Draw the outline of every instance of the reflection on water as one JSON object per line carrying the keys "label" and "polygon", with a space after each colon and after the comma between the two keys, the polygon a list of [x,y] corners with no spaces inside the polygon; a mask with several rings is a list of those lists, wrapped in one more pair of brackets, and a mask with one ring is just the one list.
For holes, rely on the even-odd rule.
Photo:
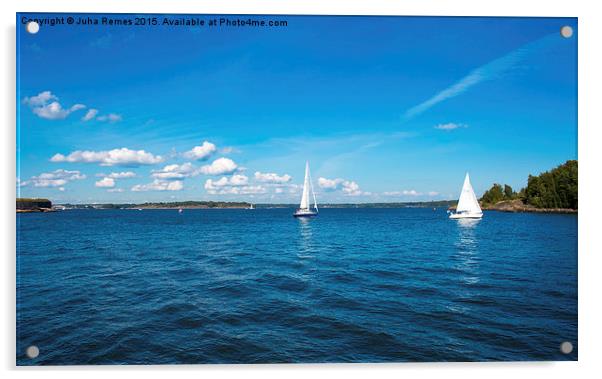
{"label": "reflection on water", "polygon": [[299,249],[297,255],[300,258],[311,258],[313,257],[312,253],[314,252],[313,245],[311,218],[307,218],[301,217],[297,218],[299,227],[300,238]]}
{"label": "reflection on water", "polygon": [[455,268],[464,274],[460,277],[464,283],[469,285],[479,283],[479,274],[478,239],[476,235],[476,232],[481,219],[457,219],[457,230],[458,232],[455,244],[458,253],[453,256],[457,261]]}

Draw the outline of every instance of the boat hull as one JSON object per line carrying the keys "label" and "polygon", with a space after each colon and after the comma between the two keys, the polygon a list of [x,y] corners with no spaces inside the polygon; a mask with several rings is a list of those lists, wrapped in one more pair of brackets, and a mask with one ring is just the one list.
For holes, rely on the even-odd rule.
{"label": "boat hull", "polygon": [[318,214],[315,212],[297,212],[293,214],[293,217],[298,218],[303,218],[316,217]]}
{"label": "boat hull", "polygon": [[463,213],[459,214],[453,213],[448,217],[451,219],[479,219],[483,217],[483,214],[481,213]]}

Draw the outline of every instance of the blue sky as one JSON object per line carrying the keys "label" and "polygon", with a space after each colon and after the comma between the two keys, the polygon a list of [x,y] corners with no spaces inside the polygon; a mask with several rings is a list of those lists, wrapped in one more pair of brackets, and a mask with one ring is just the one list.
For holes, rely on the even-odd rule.
{"label": "blue sky", "polygon": [[[235,200],[255,202],[298,202],[305,161],[309,159],[318,202],[420,201],[456,198],[468,170],[478,196],[495,182],[523,187],[529,174],[537,174],[577,156],[577,24],[574,18],[304,17],[300,16],[256,17],[265,20],[287,20],[287,27],[165,27],[42,25],[39,34],[26,34],[18,14],[17,162],[18,194],[24,197],[46,197],[56,202],[129,202],[195,200]],[[558,31],[566,24],[574,28],[573,38],[563,38]],[[54,16],[27,14],[29,18]]]}

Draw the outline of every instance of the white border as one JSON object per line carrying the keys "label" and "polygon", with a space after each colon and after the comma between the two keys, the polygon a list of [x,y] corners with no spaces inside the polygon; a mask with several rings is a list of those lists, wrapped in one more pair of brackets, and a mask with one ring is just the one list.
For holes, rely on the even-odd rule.
{"label": "white border", "polygon": [[[161,378],[171,371],[186,377],[213,376],[262,378],[269,377],[305,378],[309,376],[343,375],[354,379],[374,374],[386,377],[413,376],[457,378],[508,378],[516,375],[551,378],[567,378],[576,375],[591,376],[602,371],[599,357],[600,315],[601,262],[600,223],[596,216],[601,215],[600,172],[602,141],[600,137],[602,101],[595,90],[602,88],[600,73],[602,66],[599,40],[602,36],[601,17],[594,1],[583,2],[550,0],[543,2],[530,2],[523,0],[480,1],[472,0],[424,0],[420,1],[366,0],[327,1],[323,0],[268,1],[236,0],[224,2],[213,1],[167,0],[126,1],[108,0],[86,3],[82,1],[51,0],[5,1],[1,2],[2,44],[1,70],[3,89],[0,95],[0,116],[4,122],[2,126],[3,167],[1,232],[3,242],[0,302],[1,334],[0,368],[10,377],[42,375],[51,378],[78,378],[82,376],[97,378],[138,374],[150,378]],[[191,13],[281,14],[400,15],[499,16],[540,16],[579,17],[579,159],[580,163],[579,264],[579,362],[545,363],[475,363],[397,364],[265,365],[231,365],[37,368],[15,368],[15,215],[14,211],[15,181],[15,17],[16,11],[42,12]]]}

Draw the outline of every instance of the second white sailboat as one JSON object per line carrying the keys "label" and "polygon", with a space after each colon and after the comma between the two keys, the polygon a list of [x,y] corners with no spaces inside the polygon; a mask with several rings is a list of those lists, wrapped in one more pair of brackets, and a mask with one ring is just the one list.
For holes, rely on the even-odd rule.
{"label": "second white sailboat", "polygon": [[483,217],[483,213],[481,209],[477,198],[470,182],[469,174],[466,172],[465,180],[461,192],[457,206],[455,212],[450,214],[449,218],[453,219],[474,218],[479,219]]}

